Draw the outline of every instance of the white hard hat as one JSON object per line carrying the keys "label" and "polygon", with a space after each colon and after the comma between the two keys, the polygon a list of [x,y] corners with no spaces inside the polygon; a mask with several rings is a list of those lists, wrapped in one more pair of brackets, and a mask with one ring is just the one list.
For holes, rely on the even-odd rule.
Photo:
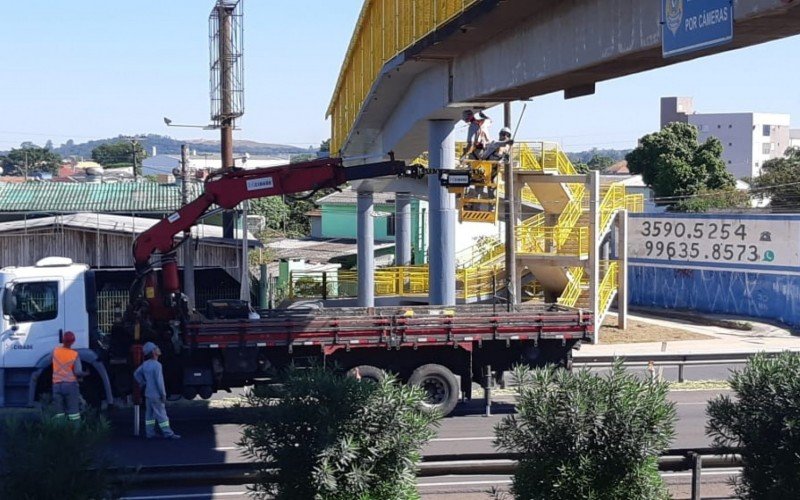
{"label": "white hard hat", "polygon": [[499,132],[500,135],[505,134],[511,136],[512,133],[510,128],[508,127],[503,127]]}

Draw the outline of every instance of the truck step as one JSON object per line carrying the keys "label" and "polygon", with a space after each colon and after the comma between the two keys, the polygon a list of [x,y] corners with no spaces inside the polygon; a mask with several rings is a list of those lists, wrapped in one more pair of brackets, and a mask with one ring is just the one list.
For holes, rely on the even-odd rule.
{"label": "truck step", "polygon": [[4,371],[5,376],[4,379],[6,387],[13,386],[23,386],[27,388],[30,382],[31,375],[36,370],[32,368],[5,368]]}
{"label": "truck step", "polygon": [[28,387],[14,386],[12,387],[6,386],[4,397],[4,407],[28,407]]}
{"label": "truck step", "polygon": [[34,370],[31,368],[7,368],[3,370],[3,407],[26,407],[28,404],[30,377]]}

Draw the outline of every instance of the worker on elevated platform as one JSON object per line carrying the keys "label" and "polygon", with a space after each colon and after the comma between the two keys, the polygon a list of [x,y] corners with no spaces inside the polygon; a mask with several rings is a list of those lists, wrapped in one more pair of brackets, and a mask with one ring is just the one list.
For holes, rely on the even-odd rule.
{"label": "worker on elevated platform", "polygon": [[475,113],[470,109],[462,111],[462,120],[468,124],[468,129],[466,145],[461,157],[461,161],[466,160],[478,160],[483,158],[483,152],[490,141],[489,137],[491,124],[491,119],[481,111]]}
{"label": "worker on elevated platform", "polygon": [[508,161],[511,149],[514,142],[511,136],[511,129],[507,127],[503,127],[500,131],[498,140],[490,142],[486,147],[483,159],[490,161]]}

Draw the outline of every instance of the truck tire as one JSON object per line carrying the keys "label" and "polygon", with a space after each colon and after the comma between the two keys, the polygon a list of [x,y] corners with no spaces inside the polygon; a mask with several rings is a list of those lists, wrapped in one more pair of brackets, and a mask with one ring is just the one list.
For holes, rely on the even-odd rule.
{"label": "truck tire", "polygon": [[456,377],[447,367],[437,364],[427,364],[419,367],[414,370],[408,380],[408,384],[420,387],[425,392],[425,400],[424,405],[429,408],[438,410],[443,416],[447,416],[454,410],[459,398],[459,385]]}
{"label": "truck tire", "polygon": [[364,380],[377,383],[384,380],[386,376],[385,372],[381,369],[370,365],[358,365],[347,371],[347,376],[361,380]]}

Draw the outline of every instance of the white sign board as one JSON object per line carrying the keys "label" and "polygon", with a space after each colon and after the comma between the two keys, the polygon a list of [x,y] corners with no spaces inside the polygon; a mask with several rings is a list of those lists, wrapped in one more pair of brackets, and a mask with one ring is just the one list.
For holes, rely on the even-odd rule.
{"label": "white sign board", "polygon": [[800,218],[794,216],[691,214],[650,214],[640,217],[632,217],[629,222],[629,258],[635,262],[672,265],[688,265],[692,267],[730,268],[751,268],[755,270],[780,270],[800,272]]}

